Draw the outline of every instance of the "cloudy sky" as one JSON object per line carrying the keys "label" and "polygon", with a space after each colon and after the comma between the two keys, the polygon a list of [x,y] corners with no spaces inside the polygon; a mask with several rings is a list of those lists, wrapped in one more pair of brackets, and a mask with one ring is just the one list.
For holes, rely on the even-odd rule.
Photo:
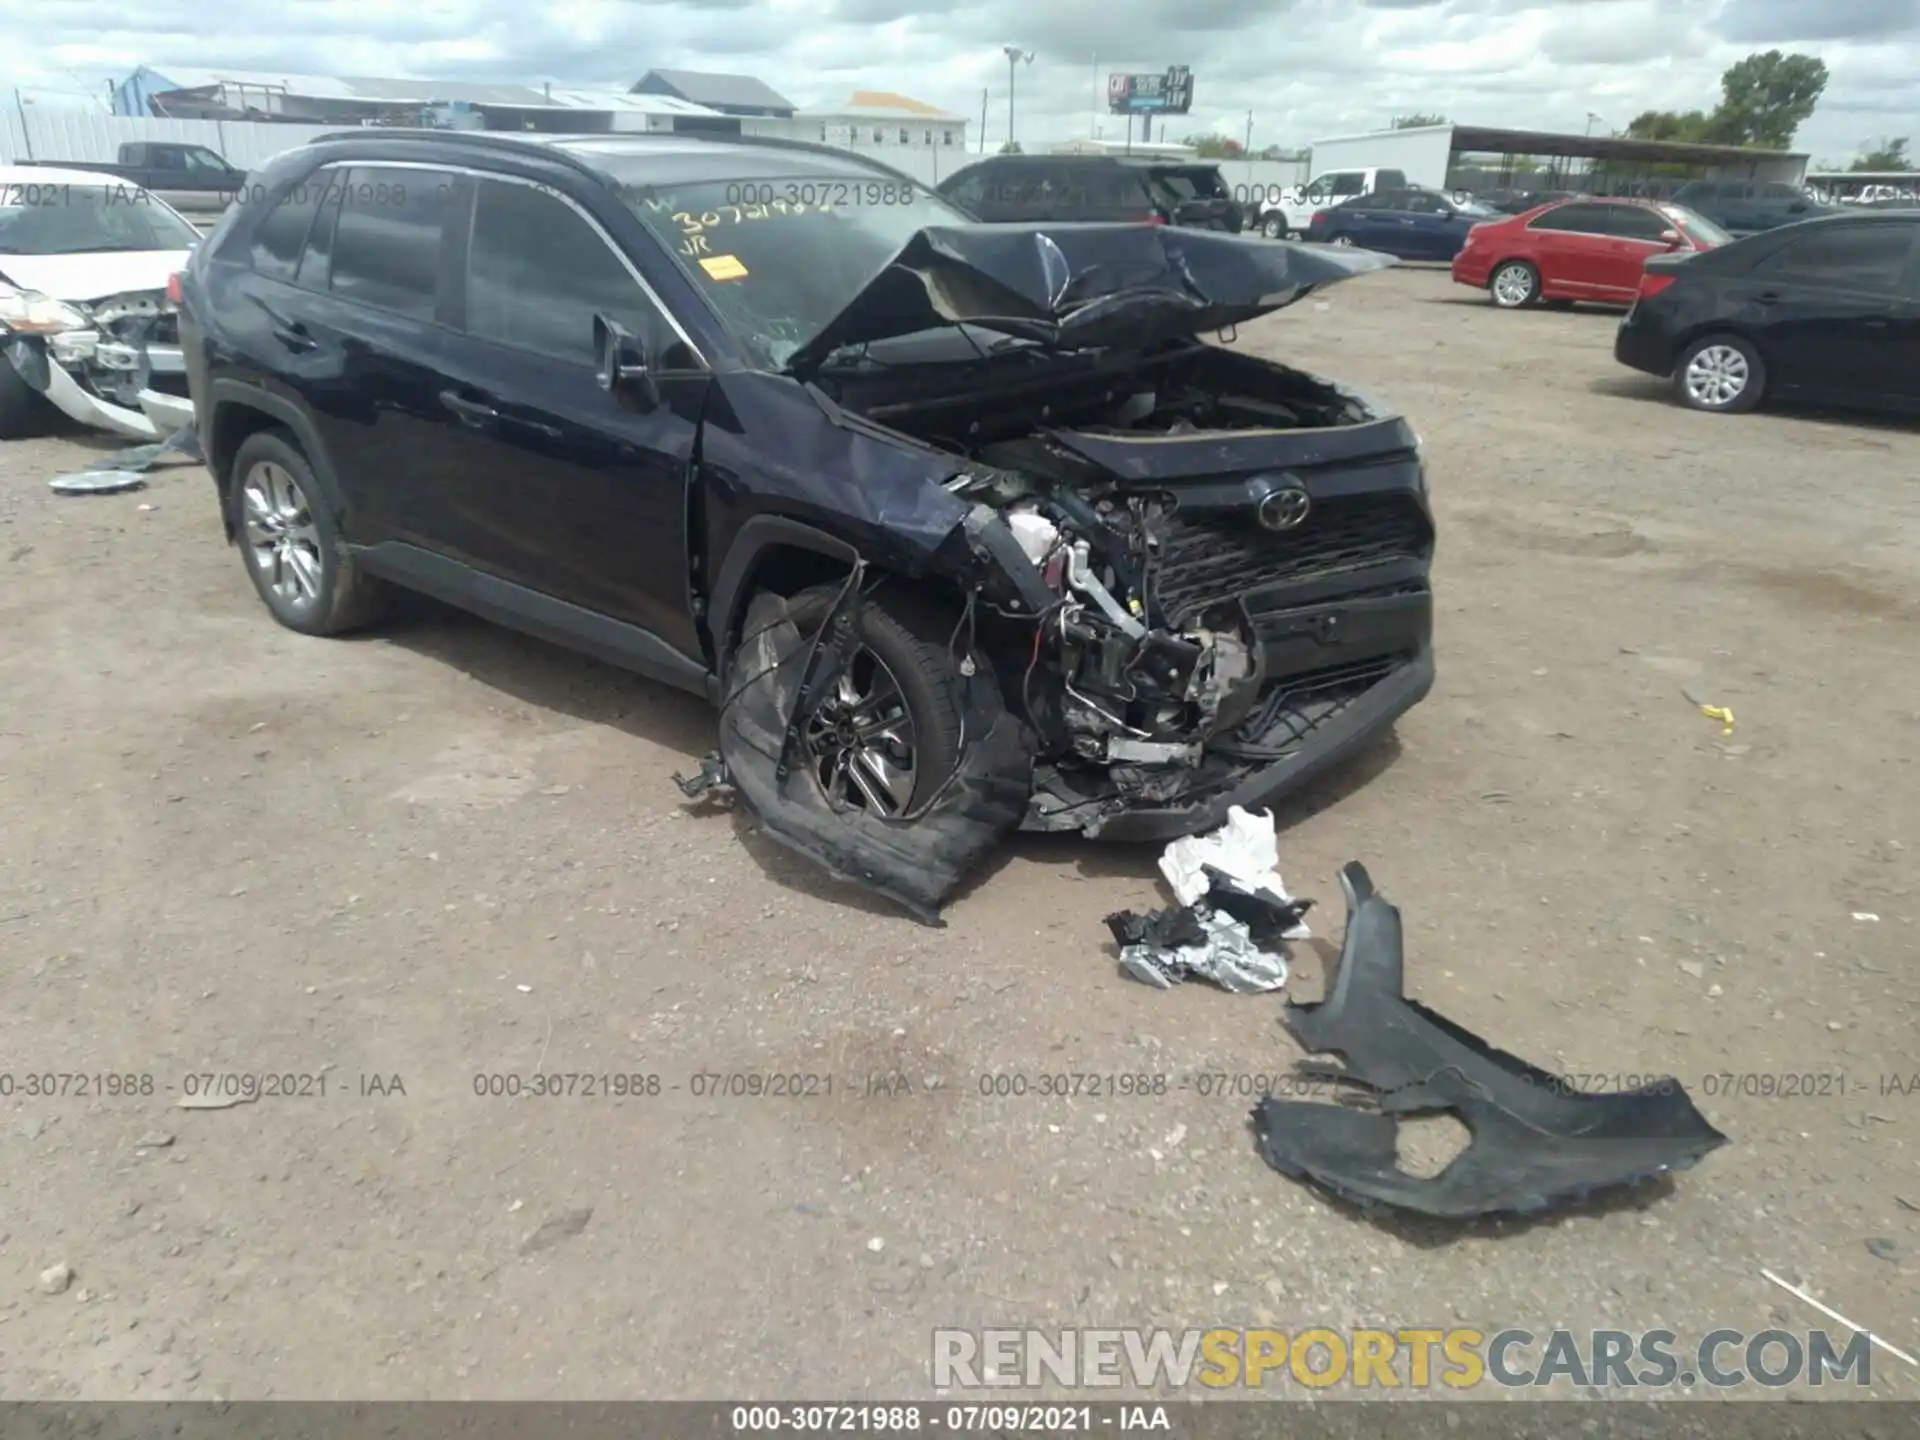
{"label": "cloudy sky", "polygon": [[[986,89],[990,145],[1006,138],[1008,67],[1000,47],[1014,43],[1036,54],[1017,76],[1016,134],[1026,142],[1088,134],[1103,74],[1187,64],[1195,74],[1195,114],[1172,125],[1176,136],[1212,128],[1240,138],[1251,110],[1256,147],[1384,127],[1395,114],[1430,111],[1481,124],[1584,131],[1589,111],[1618,127],[1643,109],[1711,107],[1722,69],[1748,52],[1776,47],[1820,55],[1833,73],[1825,100],[1798,140],[1819,159],[1843,160],[1886,135],[1911,135],[1920,149],[1920,0],[1186,0],[245,0],[0,0],[0,82],[38,105],[79,104],[141,63],[299,72],[627,86],[653,66],[753,73],[801,105],[843,100],[855,88],[896,90],[971,116],[977,126]],[[1117,136],[1124,121],[1100,115],[1105,134]]]}

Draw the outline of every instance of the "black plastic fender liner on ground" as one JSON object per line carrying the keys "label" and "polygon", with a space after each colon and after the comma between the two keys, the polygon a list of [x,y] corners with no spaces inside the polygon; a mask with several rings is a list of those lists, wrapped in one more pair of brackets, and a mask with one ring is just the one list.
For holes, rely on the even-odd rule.
{"label": "black plastic fender liner on ground", "polygon": [[[1267,1098],[1252,1112],[1258,1143],[1266,1162],[1290,1178],[1310,1180],[1359,1205],[1386,1204],[1445,1218],[1535,1212],[1688,1168],[1727,1140],[1694,1106],[1678,1081],[1662,1080],[1625,1093],[1581,1094],[1573,1083],[1502,1051],[1406,996],[1400,912],[1376,893],[1365,869],[1356,861],[1340,872],[1350,914],[1337,975],[1323,1003],[1287,1005],[1282,1023],[1310,1053],[1342,1055],[1346,1068],[1320,1071],[1370,1092],[1378,1110]],[[1472,1132],[1472,1143],[1437,1177],[1421,1179],[1400,1169],[1396,1161],[1397,1115],[1452,1113]]]}
{"label": "black plastic fender liner on ground", "polygon": [[982,665],[964,680],[962,754],[957,772],[913,818],[883,820],[864,811],[835,810],[806,766],[795,765],[779,773],[813,645],[787,616],[787,600],[763,591],[748,604],[741,643],[727,677],[720,721],[719,753],[726,778],[746,809],[771,838],[826,867],[830,872],[888,897],[928,923],[939,923],[939,909],[966,876],[1016,828],[1026,808],[1031,785],[1032,743],[1025,730],[1006,709],[990,667]]}

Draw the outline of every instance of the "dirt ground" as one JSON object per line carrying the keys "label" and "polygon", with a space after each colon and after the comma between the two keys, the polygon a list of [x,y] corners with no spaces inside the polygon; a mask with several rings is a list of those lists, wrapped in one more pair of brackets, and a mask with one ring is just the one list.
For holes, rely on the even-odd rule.
{"label": "dirt ground", "polygon": [[[59,499],[44,483],[106,445],[80,436],[0,448],[0,1057],[0,1389],[5,1398],[900,1397],[929,1393],[930,1331],[949,1325],[1347,1325],[1804,1330],[1827,1322],[1761,1278],[1768,1267],[1904,1348],[1920,1347],[1920,1100],[1911,978],[1920,810],[1920,430],[1809,414],[1697,417],[1612,361],[1608,313],[1500,313],[1430,269],[1365,277],[1244,331],[1240,340],[1396,403],[1424,434],[1439,518],[1437,688],[1389,744],[1283,815],[1282,869],[1319,907],[1295,991],[1315,995],[1342,927],[1336,868],[1359,857],[1405,916],[1412,993],[1503,1047],[1604,1089],[1648,1074],[1678,1075],[1731,1142],[1674,1185],[1631,1204],[1467,1230],[1353,1216],[1265,1168],[1250,1141],[1248,1087],[1297,1059],[1270,998],[1148,989],[1119,976],[1102,915],[1161,903],[1150,851],[1023,838],[931,930],[818,877],[722,813],[688,814],[671,779],[710,745],[712,717],[697,700],[425,604],[355,641],[305,640],[272,624],[221,537],[205,472],[175,465],[134,495]],[[476,1095],[476,1078],[541,1071],[661,1077],[657,1096]],[[309,1093],[212,1111],[177,1108],[191,1074],[305,1075]],[[831,1075],[832,1098],[696,1097],[696,1074]],[[1167,1074],[1162,1096],[1042,1099],[1041,1075]],[[1779,1099],[1768,1076],[1844,1074],[1833,1093]],[[1920,1372],[1877,1355],[1875,1393],[1920,1395]],[[28,1097],[28,1075],[96,1076],[88,1096]],[[1681,696],[1683,685],[1736,713],[1731,738]],[[1026,1096],[990,1097],[994,1075],[1027,1079]],[[75,1273],[58,1296],[36,1283],[57,1262]]]}

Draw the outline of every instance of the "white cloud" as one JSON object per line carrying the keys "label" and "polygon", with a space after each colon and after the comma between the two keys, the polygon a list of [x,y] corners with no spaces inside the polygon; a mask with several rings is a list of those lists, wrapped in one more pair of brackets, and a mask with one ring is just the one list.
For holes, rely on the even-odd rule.
{"label": "white cloud", "polygon": [[[0,0],[0,82],[39,104],[83,104],[138,63],[626,87],[651,67],[750,72],[801,104],[840,102],[855,88],[899,91],[976,118],[986,89],[990,145],[1005,139],[1007,66],[999,47],[1014,42],[1038,54],[1016,77],[1018,133],[1027,142],[1086,134],[1099,74],[1185,63],[1195,72],[1195,113],[1165,123],[1174,135],[1212,131],[1240,137],[1252,110],[1255,144],[1304,145],[1317,137],[1383,126],[1396,114],[1439,111],[1460,120],[1516,128],[1584,130],[1589,110],[1620,126],[1641,110],[1711,108],[1722,69],[1753,50],[1777,47],[1820,55],[1833,73],[1826,97],[1798,144],[1823,159],[1849,156],[1864,138],[1920,131],[1920,0],[1364,0],[938,0],[266,0],[228,11],[210,27],[204,0]],[[1101,115],[1107,134],[1118,134],[1125,121]]]}

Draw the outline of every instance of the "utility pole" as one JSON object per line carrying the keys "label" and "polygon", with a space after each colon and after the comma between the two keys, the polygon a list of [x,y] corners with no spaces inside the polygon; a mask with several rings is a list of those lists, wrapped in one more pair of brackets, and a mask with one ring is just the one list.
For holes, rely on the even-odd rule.
{"label": "utility pole", "polygon": [[1093,90],[1090,111],[1089,139],[1097,138],[1098,130],[1098,108],[1101,90],[1099,76],[1097,52],[1092,56]]}
{"label": "utility pole", "polygon": [[983,87],[982,96],[982,116],[978,146],[978,153],[984,154],[988,114],[989,90]]}
{"label": "utility pole", "polygon": [[1024,62],[1030,65],[1034,58],[1034,52],[1010,45],[1003,46],[1003,53],[1007,56],[1009,65],[1008,128],[1008,146],[1015,144],[1015,79],[1018,64]]}
{"label": "utility pole", "polygon": [[1245,137],[1243,152],[1244,157],[1250,161],[1252,156],[1253,113],[1250,109],[1247,114]]}

